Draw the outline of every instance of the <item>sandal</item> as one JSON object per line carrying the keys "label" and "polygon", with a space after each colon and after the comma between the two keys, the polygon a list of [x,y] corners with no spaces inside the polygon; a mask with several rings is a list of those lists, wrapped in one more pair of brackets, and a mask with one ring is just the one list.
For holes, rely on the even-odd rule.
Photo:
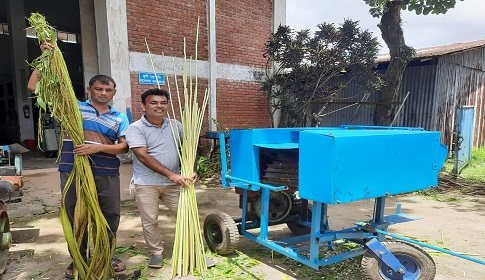
{"label": "sandal", "polygon": [[118,258],[114,257],[111,259],[111,263],[114,271],[117,272],[121,272],[125,270],[126,268],[126,266],[124,262]]}
{"label": "sandal", "polygon": [[75,278],[74,273],[73,263],[71,262],[65,272],[65,273],[64,277],[68,279],[73,279]]}

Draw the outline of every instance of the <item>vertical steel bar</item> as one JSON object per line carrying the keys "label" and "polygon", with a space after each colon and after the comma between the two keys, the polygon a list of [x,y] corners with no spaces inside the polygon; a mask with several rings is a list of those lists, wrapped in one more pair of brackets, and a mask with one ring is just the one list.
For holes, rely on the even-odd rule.
{"label": "vertical steel bar", "polygon": [[311,262],[316,263],[318,262],[319,258],[319,252],[320,250],[317,238],[317,235],[320,234],[322,221],[322,211],[323,211],[321,202],[314,202],[313,205],[312,220],[311,224],[310,243],[310,256],[309,258]]}
{"label": "vertical steel bar", "polygon": [[270,190],[266,188],[262,188],[261,207],[261,215],[260,222],[261,220],[260,229],[260,238],[264,240],[267,240],[268,236],[268,222],[269,208]]}
{"label": "vertical steel bar", "polygon": [[221,164],[221,182],[223,187],[229,187],[229,181],[226,177],[227,174],[228,176],[228,171],[226,153],[226,147],[225,134],[223,133],[219,133],[219,142],[220,150],[221,158],[220,156]]}
{"label": "vertical steel bar", "polygon": [[241,228],[241,232],[244,232],[246,229],[246,224],[247,206],[247,192],[249,192],[245,189],[243,189],[242,200],[242,215]]}
{"label": "vertical steel bar", "polygon": [[375,198],[374,211],[374,215],[373,220],[375,223],[379,223],[383,222],[384,215],[385,201],[385,197],[377,197],[379,198]]}

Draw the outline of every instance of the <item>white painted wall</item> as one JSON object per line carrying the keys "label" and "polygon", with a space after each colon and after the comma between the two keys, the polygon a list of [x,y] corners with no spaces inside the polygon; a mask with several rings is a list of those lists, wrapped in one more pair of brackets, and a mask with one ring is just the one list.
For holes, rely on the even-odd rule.
{"label": "white painted wall", "polygon": [[127,107],[131,106],[131,94],[129,62],[128,39],[126,4],[126,0],[94,0],[96,28],[99,74],[109,75],[117,82],[117,93],[113,100],[113,106],[121,112],[126,113]]}
{"label": "white painted wall", "polygon": [[80,19],[81,31],[82,45],[81,43],[82,51],[82,57],[84,77],[84,87],[87,87],[90,79],[99,73],[98,60],[97,42],[96,33],[96,26],[94,4],[93,0],[79,0],[81,18]]}
{"label": "white painted wall", "polygon": [[[260,68],[224,63],[217,63],[215,74],[218,79],[222,79],[238,81],[247,81],[254,82],[259,81],[259,77],[261,77],[265,70],[264,68]],[[178,75],[182,75],[183,64],[184,62],[183,58],[165,56],[152,54],[152,58],[155,70],[158,73],[163,73],[167,75],[173,75],[174,71]],[[129,70],[133,72],[149,72],[153,73],[153,69],[151,65],[149,53],[130,52],[130,59]],[[197,63],[197,76],[200,78],[209,79],[211,73],[209,65],[209,62],[199,60]],[[193,61],[193,70],[190,76],[195,76],[195,61]],[[165,67],[167,67],[167,71],[165,71]]]}
{"label": "white painted wall", "polygon": [[[208,18],[209,34],[209,45],[208,49],[209,53],[208,55],[209,63],[209,92],[210,96],[209,101],[209,114],[208,116],[209,120],[213,119],[217,119],[217,58],[216,45],[217,47],[216,38],[216,0],[209,0]],[[209,121],[209,130],[213,131],[217,130],[217,124],[212,121]]]}

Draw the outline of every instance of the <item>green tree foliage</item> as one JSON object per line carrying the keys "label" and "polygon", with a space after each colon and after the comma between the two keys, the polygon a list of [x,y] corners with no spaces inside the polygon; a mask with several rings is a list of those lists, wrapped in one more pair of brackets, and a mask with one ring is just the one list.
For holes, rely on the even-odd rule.
{"label": "green tree foliage", "polygon": [[399,98],[399,89],[406,66],[412,59],[415,54],[415,50],[405,44],[404,35],[401,23],[401,10],[413,11],[417,14],[429,15],[429,13],[436,14],[443,14],[454,7],[457,1],[455,0],[363,0],[371,7],[370,12],[373,16],[381,19],[378,26],[382,32],[382,37],[389,49],[390,57],[389,65],[383,78],[384,84],[380,91],[379,101],[376,107],[374,118],[375,125],[390,125],[395,115],[396,106],[392,105]]}
{"label": "green tree foliage", "polygon": [[444,14],[450,9],[454,8],[457,1],[455,0],[391,0],[363,0],[371,7],[370,12],[374,17],[382,17],[386,7],[387,2],[400,2],[401,7],[403,10],[414,11],[418,15],[422,14],[427,16],[429,13],[436,14]]}
{"label": "green tree foliage", "polygon": [[311,107],[323,99],[334,97],[351,82],[359,83],[363,88],[374,87],[378,82],[378,75],[373,69],[378,51],[378,41],[369,31],[360,29],[356,21],[347,20],[338,27],[329,23],[318,24],[318,29],[312,37],[309,30],[294,31],[288,26],[280,26],[276,32],[268,39],[264,55],[267,59],[269,65],[275,65],[262,84],[262,90],[268,95],[268,108],[273,118],[274,113],[279,109],[281,113],[280,127],[314,126],[318,124],[321,119],[322,105],[318,113],[312,113]]}

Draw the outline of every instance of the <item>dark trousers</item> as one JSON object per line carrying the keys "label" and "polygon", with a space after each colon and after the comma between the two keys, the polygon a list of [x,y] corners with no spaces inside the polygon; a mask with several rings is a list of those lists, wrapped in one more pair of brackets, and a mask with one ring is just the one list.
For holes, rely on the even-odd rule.
{"label": "dark trousers", "polygon": [[[119,225],[120,217],[120,179],[119,175],[111,175],[109,176],[94,176],[94,177],[99,203],[100,208],[109,226],[108,236],[111,243],[116,234]],[[77,198],[76,195],[76,189],[73,182],[66,193],[65,202],[66,211],[72,228],[74,224],[74,212]],[[69,172],[60,172],[61,191],[63,191],[66,183],[70,174]],[[87,241],[85,237],[81,245],[80,251],[82,256],[86,257],[87,247]]]}

